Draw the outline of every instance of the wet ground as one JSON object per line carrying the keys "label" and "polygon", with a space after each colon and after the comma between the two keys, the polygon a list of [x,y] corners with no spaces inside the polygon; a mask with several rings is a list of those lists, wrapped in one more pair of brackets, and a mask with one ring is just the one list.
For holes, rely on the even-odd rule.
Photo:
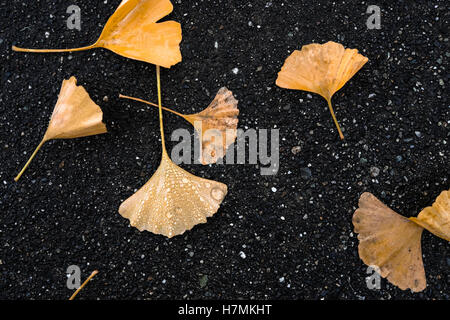
{"label": "wet ground", "polygon": [[[192,173],[228,184],[229,192],[218,212],[204,224],[172,240],[133,228],[118,213],[119,205],[150,178],[159,164],[161,152],[157,112],[143,105],[118,99],[120,93],[156,101],[155,69],[152,65],[127,59],[103,49],[69,54],[28,54],[12,52],[11,45],[38,48],[60,48],[84,46],[93,43],[120,1],[75,1],[81,9],[81,31],[66,28],[68,1],[0,1],[0,55],[1,63],[0,124],[0,299],[67,299],[73,291],[66,288],[66,268],[78,264],[85,279],[95,268],[100,272],[80,294],[78,299],[212,299],[233,298],[318,299],[448,299],[450,294],[449,273],[449,243],[424,231],[422,242],[428,289],[418,294],[400,290],[383,279],[380,290],[368,290],[365,280],[367,268],[359,258],[351,219],[361,193],[369,190],[397,212],[412,217],[433,201],[442,190],[449,188],[449,128],[450,112],[448,98],[448,3],[444,1],[376,1],[381,10],[381,30],[367,30],[367,1],[173,1],[175,9],[169,18],[180,22],[183,28],[182,63],[162,72],[163,104],[185,113],[197,112],[207,106],[221,86],[229,87],[239,101],[241,129],[280,129],[280,170],[276,176],[261,176],[258,165],[182,165]],[[335,111],[347,139],[340,141],[323,97],[305,92],[285,90],[275,86],[276,76],[288,54],[304,45],[332,40],[357,49],[370,60],[334,97]],[[13,179],[44,134],[62,82],[74,74],[103,111],[110,134],[46,143],[18,184]],[[193,129],[181,119],[165,114],[166,141],[175,128]],[[169,150],[176,143],[168,141]]]}

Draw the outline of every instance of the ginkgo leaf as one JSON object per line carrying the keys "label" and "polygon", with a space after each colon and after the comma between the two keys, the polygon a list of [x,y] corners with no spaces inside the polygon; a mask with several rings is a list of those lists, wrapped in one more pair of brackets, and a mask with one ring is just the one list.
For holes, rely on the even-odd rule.
{"label": "ginkgo leaf", "polygon": [[205,223],[207,218],[216,213],[227,192],[227,185],[218,182],[201,178],[191,174],[174,164],[168,155],[166,150],[164,134],[161,97],[160,72],[160,67],[156,65],[157,75],[158,101],[162,150],[162,158],[159,168],[148,182],[132,196],[123,202],[119,208],[119,213],[124,217],[129,219],[131,225],[136,227],[141,231],[145,230],[169,237],[179,235],[192,228],[199,223]]}
{"label": "ginkgo leaf", "polygon": [[422,227],[426,229],[435,235],[450,242],[450,190],[442,191],[442,192],[436,199],[432,206],[427,207],[422,210],[416,218],[412,217],[409,219]]}
{"label": "ginkgo leaf", "polygon": [[317,93],[327,100],[329,108],[341,139],[344,138],[337,120],[335,116],[331,102],[332,95],[340,89],[359,71],[368,60],[355,49],[346,49],[340,44],[331,41],[324,44],[311,44],[303,46],[301,51],[296,50],[287,58],[277,78],[276,83],[279,87],[290,89],[302,90]]}
{"label": "ginkgo leaf", "polygon": [[201,162],[204,164],[216,163],[218,159],[223,158],[228,147],[235,142],[237,135],[237,130],[239,110],[237,107],[238,102],[227,88],[223,87],[218,92],[215,98],[209,106],[200,113],[185,116],[186,120],[190,122],[199,133],[202,143]]}
{"label": "ginkgo leaf", "polygon": [[112,16],[108,20],[98,40],[93,44],[85,47],[69,49],[24,49],[13,46],[13,50],[24,52],[39,52],[43,53],[54,52],[66,52],[86,50],[103,47],[125,57],[150,63],[168,68],[176,64],[182,60],[179,45],[182,39],[182,34],[181,25],[174,21],[156,22],[172,12],[173,6],[169,0],[123,0]]}
{"label": "ginkgo leaf", "polygon": [[192,229],[195,225],[206,222],[206,218],[215,214],[227,192],[227,185],[218,182],[201,178],[191,174],[174,164],[164,151],[160,166],[150,180],[137,192],[121,204],[119,212],[122,216],[130,220],[130,224],[141,231],[145,230],[157,234],[161,234],[170,238],[174,236],[182,234],[187,230]]}
{"label": "ginkgo leaf", "polygon": [[63,80],[62,86],[46,132],[42,140],[24,167],[15,179],[17,181],[24,172],[38,151],[46,141],[53,139],[68,139],[88,136],[106,133],[107,129],[105,125],[102,121],[103,115],[102,111],[99,106],[92,101],[85,89],[81,86],[77,86],[77,82],[76,78],[72,76],[69,80]]}
{"label": "ginkgo leaf", "polygon": [[386,206],[373,195],[366,192],[361,195],[359,202],[359,207],[355,212],[353,218],[353,222],[359,241],[359,256],[366,265],[377,267],[382,277],[386,277],[388,281],[397,286],[403,290],[410,289],[414,292],[418,292],[426,289],[426,278],[422,260],[421,237],[423,228],[404,217],[398,214]]}
{"label": "ginkgo leaf", "polygon": [[[198,132],[201,140],[201,145],[202,151],[200,157],[201,164],[209,164],[216,163],[218,159],[225,157],[227,148],[235,142],[237,135],[237,130],[239,110],[237,107],[238,102],[234,97],[231,91],[223,86],[218,92],[216,96],[209,106],[201,112],[188,115],[182,114],[168,108],[162,107],[163,109],[179,116],[191,123]],[[121,98],[125,98],[145,103],[158,108],[158,105],[141,99],[120,95]]]}

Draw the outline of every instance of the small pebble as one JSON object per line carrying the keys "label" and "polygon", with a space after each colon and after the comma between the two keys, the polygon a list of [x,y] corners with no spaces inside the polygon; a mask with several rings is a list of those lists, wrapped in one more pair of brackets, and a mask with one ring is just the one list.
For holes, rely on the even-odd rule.
{"label": "small pebble", "polygon": [[291,150],[291,151],[294,155],[298,154],[301,150],[301,147],[299,146],[294,146]]}
{"label": "small pebble", "polygon": [[373,177],[377,177],[379,175],[380,171],[380,169],[374,166],[373,165],[370,169],[370,175]]}

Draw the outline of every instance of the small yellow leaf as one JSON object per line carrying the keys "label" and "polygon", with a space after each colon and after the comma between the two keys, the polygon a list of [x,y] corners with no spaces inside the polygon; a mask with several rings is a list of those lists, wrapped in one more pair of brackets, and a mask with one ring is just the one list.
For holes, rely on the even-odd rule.
{"label": "small yellow leaf", "polygon": [[35,156],[38,151],[46,141],[53,139],[68,139],[88,136],[106,133],[107,129],[105,125],[102,121],[103,115],[102,111],[99,106],[92,101],[84,88],[76,85],[77,81],[73,76],[68,80],[63,80],[62,86],[46,132],[42,140],[24,167],[15,179],[16,182],[20,178]]}
{"label": "small yellow leaf", "polygon": [[421,238],[423,228],[403,217],[386,206],[373,195],[366,192],[361,195],[359,202],[359,207],[355,212],[353,218],[353,222],[359,241],[359,256],[367,266],[378,266],[382,277],[386,277],[388,281],[397,286],[403,290],[410,289],[414,292],[418,292],[426,289],[426,281],[425,272],[422,259]]}
{"label": "small yellow leaf", "polygon": [[[202,142],[201,163],[208,164],[216,163],[218,159],[223,158],[228,147],[235,142],[237,135],[237,130],[239,110],[237,107],[238,102],[227,88],[223,87],[218,92],[215,98],[209,106],[200,113],[184,116],[199,132]],[[197,124],[201,124],[201,128],[198,128]]]}
{"label": "small yellow leaf", "polygon": [[81,86],[76,86],[77,80],[73,75],[69,80],[64,80],[60,91],[59,96],[50,120],[44,139],[46,141],[53,139],[68,139],[88,136],[100,134],[107,132],[106,125],[102,122],[103,114],[101,108],[91,100],[86,90]]}
{"label": "small yellow leaf", "polygon": [[346,49],[340,44],[331,41],[324,44],[311,44],[303,46],[301,51],[296,50],[287,58],[277,78],[276,83],[279,87],[290,89],[303,90],[319,94],[327,100],[329,108],[341,138],[343,140],[343,135],[341,131],[332,107],[331,99],[335,92],[342,88],[363,66],[368,60],[367,58],[358,53],[357,49]]}
{"label": "small yellow leaf", "polygon": [[119,212],[122,216],[130,220],[130,224],[141,231],[145,230],[171,238],[193,228],[197,224],[206,222],[206,218],[210,217],[216,213],[227,192],[227,185],[218,182],[201,178],[191,174],[174,164],[165,151],[163,153],[161,164],[150,180],[139,190],[120,205]]}

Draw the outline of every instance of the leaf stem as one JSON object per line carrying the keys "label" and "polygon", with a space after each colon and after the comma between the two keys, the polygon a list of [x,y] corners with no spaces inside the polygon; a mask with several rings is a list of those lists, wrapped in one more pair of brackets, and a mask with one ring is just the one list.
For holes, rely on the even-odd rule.
{"label": "leaf stem", "polygon": [[333,106],[332,108],[331,98],[329,98],[325,100],[327,100],[329,109],[331,113],[333,119],[336,126],[341,140],[344,140],[344,136],[341,130],[338,122],[334,113]]}
{"label": "leaf stem", "polygon": [[[132,100],[144,103],[154,107],[159,108],[159,106],[158,105],[148,101],[141,99],[124,95],[120,94],[119,93],[119,98],[129,99]],[[162,109],[172,113],[183,118],[187,117],[186,116],[171,109],[162,106]]]}
{"label": "leaf stem", "polygon": [[31,49],[16,47],[17,46],[12,46],[12,50],[17,52],[21,52],[40,53],[52,53],[65,52],[69,52],[82,51],[92,49],[97,47],[97,43],[91,45],[83,47],[67,49]]}
{"label": "leaf stem", "polygon": [[86,285],[98,272],[97,270],[94,270],[91,274],[84,282],[74,293],[69,299],[70,300],[74,300],[74,299],[77,295]]}
{"label": "leaf stem", "polygon": [[46,141],[44,138],[37,147],[25,165],[20,172],[14,179],[17,182],[23,174],[33,159],[36,155],[39,150]]}

